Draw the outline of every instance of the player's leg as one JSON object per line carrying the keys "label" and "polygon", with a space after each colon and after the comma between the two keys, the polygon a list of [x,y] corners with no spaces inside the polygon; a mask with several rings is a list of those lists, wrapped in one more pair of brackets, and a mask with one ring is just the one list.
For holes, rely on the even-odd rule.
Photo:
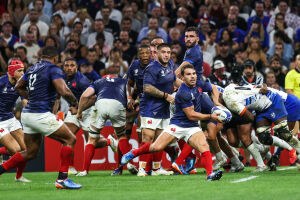
{"label": "player's leg", "polygon": [[[20,151],[24,151],[26,148],[24,140],[24,134],[21,128],[11,132],[11,134],[13,137],[18,143],[20,147]],[[27,179],[22,176],[24,170],[26,166],[26,162],[24,162],[24,163],[18,166],[16,175],[15,180],[16,181],[27,182],[31,182],[31,181]]]}
{"label": "player's leg", "polygon": [[206,171],[207,175],[207,180],[217,180],[221,178],[222,177],[222,173],[223,172],[219,171],[215,173],[213,172],[212,163],[212,159],[211,154],[209,150],[209,146],[207,142],[206,143],[206,138],[202,131],[194,134],[189,137],[188,142],[192,147],[201,153],[201,162],[203,165]]}
{"label": "player's leg", "polygon": [[257,168],[252,172],[261,172],[266,170],[267,168],[264,163],[260,153],[257,147],[253,141],[252,143],[251,136],[251,131],[252,127],[251,124],[239,124],[241,125],[237,125],[237,130],[240,141],[242,142],[244,146],[250,153],[256,161],[257,163]]}

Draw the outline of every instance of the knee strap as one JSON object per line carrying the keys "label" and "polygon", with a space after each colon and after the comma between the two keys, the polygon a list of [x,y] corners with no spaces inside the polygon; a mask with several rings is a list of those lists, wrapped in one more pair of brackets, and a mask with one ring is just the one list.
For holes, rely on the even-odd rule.
{"label": "knee strap", "polygon": [[289,142],[292,138],[293,136],[289,130],[287,122],[287,120],[285,120],[281,122],[273,127],[274,133],[276,133],[277,136],[281,139],[286,140],[284,141]]}
{"label": "knee strap", "polygon": [[256,133],[257,131],[258,140],[263,144],[268,145],[272,145],[273,143],[273,139],[270,133],[270,128],[266,126],[261,127],[257,128]]}

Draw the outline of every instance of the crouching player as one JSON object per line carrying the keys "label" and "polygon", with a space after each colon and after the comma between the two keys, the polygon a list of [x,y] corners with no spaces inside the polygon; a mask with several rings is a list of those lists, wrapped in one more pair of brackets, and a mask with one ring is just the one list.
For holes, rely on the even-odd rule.
{"label": "crouching player", "polygon": [[[12,112],[13,107],[16,101],[19,97],[19,94],[15,91],[14,87],[16,83],[23,74],[24,72],[24,66],[22,62],[18,60],[13,60],[8,67],[8,74],[0,78],[0,138],[0,142],[4,147],[0,147],[0,155],[12,155],[20,151],[25,150],[24,136],[20,122],[15,118]],[[26,162],[19,165],[17,169],[17,173],[15,179],[16,182],[31,182],[31,181],[23,177],[22,174],[26,166]]]}
{"label": "crouching player", "polygon": [[[92,159],[96,148],[100,148],[109,145],[110,140],[107,140],[100,135],[100,133],[104,126],[106,121],[110,120],[119,139],[126,138],[126,106],[127,102],[126,91],[126,87],[127,81],[124,79],[118,77],[118,74],[112,74],[103,79],[96,80],[90,87],[88,87],[82,95],[80,99],[77,116],[78,120],[82,120],[83,111],[89,107],[93,102],[91,99],[95,94],[97,97],[95,107],[91,123],[89,129],[89,137],[88,142],[86,146],[84,160],[84,171],[80,172],[77,176],[86,176]],[[116,146],[113,148],[117,148]]]}
{"label": "crouching player", "polygon": [[204,134],[198,124],[198,120],[212,120],[216,121],[221,122],[216,114],[204,114],[200,113],[202,105],[201,104],[201,93],[196,86],[196,80],[197,76],[194,67],[191,65],[187,65],[182,68],[181,73],[184,81],[180,87],[175,97],[175,112],[173,117],[171,120],[169,125],[157,139],[153,144],[149,143],[145,143],[144,145],[137,149],[131,151],[123,156],[121,162],[124,165],[134,158],[140,155],[148,153],[160,151],[164,149],[167,145],[173,142],[177,139],[183,139],[191,146],[202,154],[201,158],[203,158],[201,162],[206,170],[207,176],[207,180],[219,180],[222,176],[222,171],[213,172],[212,167],[212,160],[208,145]]}

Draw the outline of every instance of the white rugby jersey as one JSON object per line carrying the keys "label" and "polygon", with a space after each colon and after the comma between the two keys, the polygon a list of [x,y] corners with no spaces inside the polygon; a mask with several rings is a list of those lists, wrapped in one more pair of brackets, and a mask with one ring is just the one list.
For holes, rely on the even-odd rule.
{"label": "white rugby jersey", "polygon": [[288,94],[285,92],[272,88],[268,87],[268,91],[269,90],[280,95],[283,101],[286,102],[286,101]]}
{"label": "white rugby jersey", "polygon": [[277,93],[271,91],[271,90],[265,95],[260,93],[260,88],[256,88],[255,86],[251,85],[240,86],[233,84],[231,84],[224,89],[223,98],[228,109],[237,114],[242,115],[243,115],[247,108],[251,110],[260,111],[262,111],[266,109],[272,105],[272,100],[276,97]]}

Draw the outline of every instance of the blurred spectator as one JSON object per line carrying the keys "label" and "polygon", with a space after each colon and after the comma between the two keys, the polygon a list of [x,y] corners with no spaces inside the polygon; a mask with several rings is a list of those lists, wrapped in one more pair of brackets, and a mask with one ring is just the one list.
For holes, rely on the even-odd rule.
{"label": "blurred spectator", "polygon": [[220,86],[223,88],[230,84],[230,81],[225,73],[226,72],[226,68],[222,60],[216,60],[213,65],[213,74],[207,78],[212,84]]}
{"label": "blurred spectator", "polygon": [[139,34],[138,36],[137,43],[139,44],[142,38],[147,37],[147,32],[148,34],[149,29],[153,29],[157,30],[157,36],[162,37],[164,41],[167,41],[167,36],[168,36],[166,32],[166,31],[158,26],[158,20],[155,18],[150,18],[148,24],[148,26],[143,28],[142,29]]}
{"label": "blurred spectator", "polygon": [[54,47],[59,48],[59,44],[57,39],[55,37],[51,36],[47,36],[44,41],[44,45],[45,47],[50,46]]}
{"label": "blurred spectator", "polygon": [[267,52],[268,56],[270,57],[274,55],[275,54],[279,55],[281,58],[281,63],[286,66],[289,67],[291,59],[292,59],[294,52],[292,44],[292,42],[288,36],[286,35],[284,31],[278,30],[274,35],[274,40],[275,42],[270,48]]}
{"label": "blurred spectator", "polygon": [[[233,40],[233,36],[232,32],[231,32],[226,28],[220,30],[220,36],[219,40],[222,41],[222,40],[227,42],[229,46],[229,50],[231,54],[232,53],[238,48],[239,48],[239,44]],[[219,45],[216,45],[217,54],[218,52],[219,54],[220,49]]]}
{"label": "blurred spectator", "polygon": [[104,4],[103,0],[84,0],[86,1],[81,1],[80,3],[80,7],[85,8],[87,8],[87,13],[89,13],[93,20],[94,19],[96,18],[96,15],[99,10]]}
{"label": "blurred spectator", "polygon": [[175,41],[172,41],[170,45],[172,53],[174,54],[175,57],[176,55],[176,63],[173,59],[174,63],[179,64],[178,66],[183,62],[183,58],[184,52],[180,43],[178,40],[173,40]]}
{"label": "blurred spectator", "polygon": [[[43,0],[43,4],[42,11],[43,14],[48,16],[50,20],[52,18],[53,12],[53,7],[52,2],[51,2],[47,0]],[[31,1],[28,7],[29,9],[29,10],[33,8],[34,6],[34,1]]]}
{"label": "blurred spectator", "polygon": [[29,65],[29,63],[27,59],[27,50],[24,46],[20,46],[15,49],[15,54],[21,58],[19,59],[23,62],[25,70],[26,69],[28,69]]}
{"label": "blurred spectator", "polygon": [[[45,0],[34,0],[33,3],[33,5],[37,12],[39,17],[39,20],[44,22],[45,23],[49,26],[51,22],[51,21],[49,16],[43,13],[44,1]],[[25,23],[31,20],[29,20],[29,15],[27,14],[24,19],[22,23],[24,24]]]}
{"label": "blurred spectator", "polygon": [[113,48],[110,52],[110,54],[108,60],[105,64],[106,72],[106,74],[112,73],[112,71],[114,72],[118,71],[117,72],[122,78],[125,73],[126,73],[128,69],[128,65],[127,61],[124,61],[122,57],[122,51],[116,48]]}
{"label": "blurred spectator", "polygon": [[149,29],[147,33],[147,39],[148,37],[151,42],[157,35],[157,33],[156,29]]}
{"label": "blurred spectator", "polygon": [[[65,25],[62,19],[61,15],[57,14],[53,16],[53,23],[57,26],[57,30],[59,35],[59,41],[61,42],[61,46],[64,47],[66,43],[66,41],[70,34],[70,29],[66,26]],[[50,30],[51,26],[51,24],[49,28]]]}
{"label": "blurred spectator", "polygon": [[139,32],[142,28],[142,24],[138,19],[134,18],[134,14],[133,9],[130,5],[126,5],[125,7],[124,5],[123,12],[123,18],[121,22],[121,28],[122,26],[123,21],[125,18],[129,18],[131,20],[130,25],[131,23],[130,29],[136,32]]}
{"label": "blurred spectator", "polygon": [[83,44],[81,43],[80,36],[77,32],[72,32],[70,36],[70,40],[71,40],[75,41],[76,49],[75,47],[76,51],[76,54],[75,59],[78,61],[82,59],[86,58],[87,52],[87,47]]}
{"label": "blurred spectator", "polygon": [[235,23],[236,21],[237,28],[238,28],[244,31],[247,31],[247,24],[244,18],[240,17],[239,14],[239,9],[237,5],[231,5],[229,9],[228,17],[224,22],[223,20],[223,25],[220,27],[225,27],[229,25],[228,22],[228,21],[232,21],[229,16],[234,16],[236,19]]}
{"label": "blurred spectator", "polygon": [[207,63],[210,67],[213,66],[213,57],[211,53],[205,50],[204,49],[204,45],[203,41],[199,40],[199,44],[201,48],[203,55],[203,61]]}
{"label": "blurred spectator", "polygon": [[[264,10],[263,15],[268,17],[271,18],[271,17],[274,13],[274,9],[272,5],[272,1],[270,0],[262,0],[264,6]],[[256,12],[256,7],[255,5],[255,9],[253,9],[250,15],[252,17],[256,15],[257,15]]]}
{"label": "blurred spectator", "polygon": [[77,33],[80,39],[81,44],[82,44],[86,45],[87,43],[88,38],[88,34],[83,34],[84,30],[83,32],[83,24],[80,22],[78,21],[74,23],[72,28],[73,32],[73,33]]}
{"label": "blurred spectator", "polygon": [[119,38],[120,38],[122,45],[122,50],[121,48],[123,55],[123,59],[127,61],[129,63],[131,63],[135,58],[137,54],[137,50],[135,46],[131,45],[129,42],[129,33],[126,31],[121,31],[120,34]]}
{"label": "blurred spectator", "polygon": [[291,27],[287,27],[286,22],[284,20],[284,15],[280,13],[279,13],[277,14],[276,15],[275,22],[275,26],[274,31],[273,29],[270,33],[270,41],[269,46],[271,47],[274,43],[274,35],[276,31],[280,30],[285,32],[288,37],[292,40],[293,38],[293,29]]}
{"label": "blurred spectator", "polygon": [[285,82],[285,77],[287,73],[287,68],[281,65],[281,61],[279,56],[275,55],[273,56],[272,56],[270,64],[270,70],[268,70],[265,72],[273,71],[276,78],[277,82],[280,86],[284,88]]}
{"label": "blurred spectator", "polygon": [[58,9],[58,11],[54,13],[54,15],[58,14],[62,17],[64,24],[64,25],[68,25],[68,22],[77,15],[76,14],[76,13],[70,10],[70,4],[69,0],[60,0],[60,3],[61,7],[59,11]]}
{"label": "blurred spectator", "polygon": [[5,48],[7,46],[9,47],[13,47],[15,43],[19,41],[19,39],[16,35],[12,34],[13,26],[12,22],[8,21],[6,23],[5,21],[3,25],[2,23],[2,33],[3,31],[2,39],[2,41],[3,39],[2,44]]}
{"label": "blurred spectator", "polygon": [[111,11],[111,9],[107,6],[103,6],[99,12],[101,12],[101,17],[96,16],[96,19],[103,19],[103,23],[105,28],[104,30],[111,33],[114,37],[118,36],[120,31],[120,27],[117,21],[113,20],[109,18]]}
{"label": "blurred spectator", "polygon": [[[158,20],[159,27],[163,27],[163,24],[166,19],[163,15],[162,17],[161,7],[160,3],[155,2],[151,4],[150,5],[149,9],[150,13],[150,18],[157,18]],[[147,26],[149,18],[146,18],[142,23],[142,27],[143,27]]]}
{"label": "blurred spectator", "polygon": [[133,10],[134,18],[139,20],[142,23],[145,19],[146,17],[147,19],[147,14],[144,12],[143,11],[141,7],[141,3],[139,3],[136,1],[131,1],[130,3],[130,7],[131,6]]}
{"label": "blurred spectator", "polygon": [[132,29],[132,20],[130,18],[126,17],[124,17],[121,22],[121,30],[123,31],[127,31],[129,33],[130,43],[130,44],[135,45],[137,40],[138,34],[139,33],[133,30]]}
{"label": "blurred spectator", "polygon": [[295,41],[295,49],[299,49],[300,45],[300,28],[298,28],[296,32]]}
{"label": "blurred spectator", "polygon": [[39,16],[37,10],[34,8],[30,10],[29,15],[29,21],[21,25],[20,30],[20,36],[23,40],[26,33],[26,31],[30,25],[34,24],[38,26],[40,34],[41,39],[44,39],[47,35],[49,27],[47,24],[40,20],[39,21]]}
{"label": "blurred spectator", "polygon": [[214,18],[215,19],[219,20],[217,21],[222,21],[227,16],[228,12],[228,8],[226,4],[229,1],[225,1],[225,4],[223,4],[218,0],[214,0],[210,1],[210,2],[208,6],[209,16]]}
{"label": "blurred spectator", "polygon": [[169,31],[168,39],[167,42],[170,43],[174,41],[179,41],[180,39],[181,34],[179,30],[178,29],[174,27],[175,28],[171,28]]}
{"label": "blurred spectator", "polygon": [[92,65],[89,65],[89,62],[86,60],[82,60],[78,62],[80,72],[86,76],[91,82],[93,82],[99,79],[101,79],[101,76],[94,70]]}
{"label": "blurred spectator", "polygon": [[247,49],[246,50],[247,58],[251,59],[252,60],[256,63],[256,67],[257,71],[262,72],[266,69],[265,68],[269,67],[269,63],[268,63],[266,55],[261,47],[259,38],[255,36],[254,36],[250,38]]}
{"label": "blurred spectator", "polygon": [[269,47],[269,36],[267,32],[265,30],[263,25],[258,17],[257,17],[253,19],[252,24],[245,37],[244,42],[247,44],[250,38],[254,36],[260,39],[260,43],[262,48],[265,50],[267,50]]}
{"label": "blurred spectator", "polygon": [[263,84],[264,80],[263,76],[259,73],[256,72],[255,66],[255,62],[253,60],[249,59],[243,63],[243,74],[241,80],[240,85],[249,85],[247,84],[255,85],[259,85]]}
{"label": "blurred spectator", "polygon": [[54,38],[57,44],[57,47],[61,50],[59,51],[63,50],[60,48],[64,48],[64,46],[65,40],[60,38],[59,32],[56,24],[52,23],[53,24],[50,24],[48,32],[48,36],[46,38],[50,36],[50,37]]}
{"label": "blurred spectator", "polygon": [[15,43],[14,48],[15,49],[19,47],[20,46],[24,46],[26,48],[27,52],[27,59],[29,64],[34,64],[37,60],[37,56],[40,48],[38,44],[35,43],[35,34],[33,32],[29,31],[27,31],[25,37],[25,42],[21,42]]}
{"label": "blurred spectator", "polygon": [[[284,15],[284,21],[285,21],[287,26],[292,28],[294,30],[294,34],[296,31],[298,27],[299,29],[300,25],[300,17],[291,13],[288,12],[288,7],[289,9],[287,2],[284,0],[280,0],[278,5],[279,13],[280,13]],[[268,25],[267,30],[269,34],[272,30],[274,30],[275,24],[275,20],[276,16],[277,15],[273,14]]]}
{"label": "blurred spectator", "polygon": [[176,16],[175,17],[168,20],[168,26],[166,27],[171,28],[175,27],[176,23],[177,23],[177,19],[182,18],[186,21],[187,28],[188,27],[193,26],[194,24],[193,20],[190,14],[190,12],[187,7],[184,6],[180,6],[177,10],[176,12]]}
{"label": "blurred spectator", "polygon": [[239,28],[237,26],[237,19],[235,15],[230,14],[228,17],[228,25],[220,29],[219,33],[218,34],[217,41],[221,40],[220,39],[221,34],[223,30],[223,29],[227,29],[231,32],[232,36],[232,39],[239,44],[242,44],[244,42],[245,32]]}
{"label": "blurred spectator", "polygon": [[12,17],[12,21],[15,26],[19,29],[22,23],[24,18],[28,12],[28,10],[24,2],[24,0],[19,0],[21,1],[15,0],[11,0],[10,3],[7,8],[8,12]]}
{"label": "blurred spectator", "polygon": [[219,52],[217,56],[216,56],[214,60],[222,60],[226,67],[226,70],[230,73],[233,66],[234,62],[234,58],[233,54],[229,52],[229,48],[230,48],[228,41],[221,40],[218,44],[219,48]]}
{"label": "blurred spectator", "polygon": [[176,24],[175,27],[178,31],[179,30],[181,38],[179,39],[182,41],[184,37],[184,33],[186,28],[187,28],[185,19],[181,18],[179,18],[176,20]]}
{"label": "blurred spectator", "polygon": [[[104,18],[102,9],[103,7],[108,8],[109,8],[109,13],[107,17],[110,19],[119,23],[120,26],[122,18],[122,14],[119,10],[115,9],[115,4],[114,0],[104,0],[104,5],[106,6],[102,6],[101,11],[98,11],[96,15],[96,19],[103,18]],[[106,11],[105,14],[107,14]],[[104,21],[106,21],[105,19]]]}
{"label": "blurred spectator", "polygon": [[269,16],[265,16],[264,13],[265,5],[263,1],[256,1],[255,4],[255,9],[254,13],[256,13],[248,19],[248,30],[250,30],[252,26],[253,21],[259,19],[260,21],[260,25],[261,23],[266,31],[267,27],[267,26],[270,20],[270,18]]}
{"label": "blurred spectator", "polygon": [[89,49],[88,50],[87,57],[88,65],[91,65],[93,70],[99,74],[99,75],[103,76],[105,73],[105,66],[103,62],[99,61],[99,56],[95,48],[91,48]]}
{"label": "blurred spectator", "polygon": [[41,38],[39,30],[36,24],[32,24],[28,27],[27,31],[30,31],[34,33],[35,39],[34,43],[38,44],[41,48],[42,47],[44,46],[43,41],[45,37],[43,38]]}
{"label": "blurred spectator", "polygon": [[273,88],[275,84],[278,84],[279,90],[284,91],[283,87],[279,85],[277,80],[276,79],[275,73],[273,71],[269,71],[271,72],[266,73],[266,78],[265,80],[268,87],[272,87]]}
{"label": "blurred spectator", "polygon": [[208,34],[208,37],[204,44],[204,46],[203,50],[208,52],[211,53],[211,54],[213,58],[217,55],[216,48],[217,45],[216,42],[218,31],[217,29],[215,29],[211,30]]}
{"label": "blurred spectator", "polygon": [[114,37],[113,37],[112,33],[108,32],[104,30],[104,24],[102,19],[96,19],[95,22],[94,27],[94,31],[96,32],[90,33],[88,39],[87,46],[90,47],[94,46],[96,43],[96,37],[98,33],[103,33],[105,40],[105,44],[111,47],[113,44]]}
{"label": "blurred spectator", "polygon": [[296,64],[295,69],[292,70],[288,72],[285,78],[285,88],[287,93],[296,95],[300,100],[300,55],[299,53],[296,57]]}
{"label": "blurred spectator", "polygon": [[205,41],[206,41],[208,34],[211,30],[210,28],[209,21],[206,19],[201,19],[200,22],[199,38],[200,40]]}
{"label": "blurred spectator", "polygon": [[237,49],[236,49],[234,53],[235,59],[235,64],[239,66],[240,66],[245,62],[243,61],[247,60],[247,56],[246,52],[243,48],[239,48]]}
{"label": "blurred spectator", "polygon": [[150,41],[149,38],[145,37],[141,40],[140,45],[149,45]]}

